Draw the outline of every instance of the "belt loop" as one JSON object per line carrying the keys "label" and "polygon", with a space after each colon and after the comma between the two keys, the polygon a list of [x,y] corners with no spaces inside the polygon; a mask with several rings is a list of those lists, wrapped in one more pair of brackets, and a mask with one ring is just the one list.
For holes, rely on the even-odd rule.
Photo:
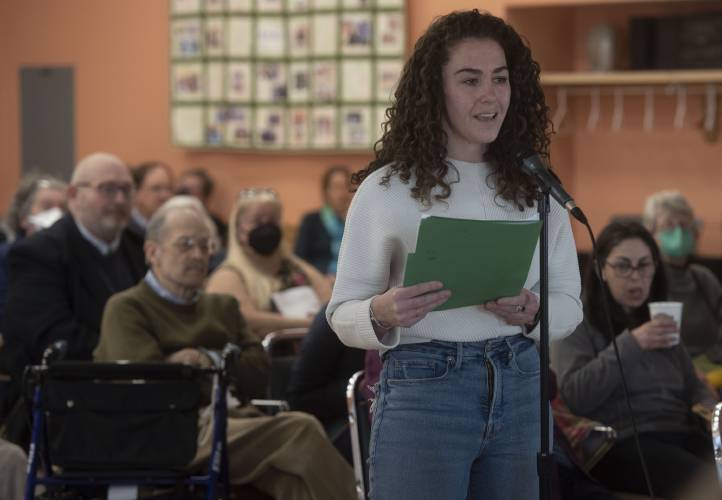
{"label": "belt loop", "polygon": [[456,342],[457,351],[456,356],[455,370],[460,368],[462,364],[463,352],[463,343],[461,342]]}

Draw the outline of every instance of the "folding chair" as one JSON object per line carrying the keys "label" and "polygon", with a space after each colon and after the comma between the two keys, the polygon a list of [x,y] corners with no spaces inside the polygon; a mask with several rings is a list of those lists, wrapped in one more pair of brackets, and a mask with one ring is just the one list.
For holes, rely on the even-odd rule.
{"label": "folding chair", "polygon": [[272,400],[287,400],[287,392],[291,371],[299,352],[301,343],[307,332],[307,328],[291,328],[268,333],[263,339],[262,344],[264,349],[269,358],[271,367],[269,385],[267,392],[267,397]]}
{"label": "folding chair", "polygon": [[711,424],[712,437],[712,441],[717,474],[721,487],[722,485],[722,406],[722,402],[716,404],[713,412]]}
{"label": "folding chair", "polygon": [[371,429],[370,408],[370,402],[361,391],[365,372],[361,370],[352,375],[349,381],[346,392],[352,448],[352,452],[356,489],[358,500],[368,500],[368,458]]}
{"label": "folding chair", "polygon": [[[54,351],[63,351],[64,345],[48,349],[41,365],[28,367],[25,380],[32,389],[32,435],[29,455],[25,500],[33,500],[37,484],[49,487],[79,487],[91,485],[128,486],[132,485],[206,487],[205,500],[218,499],[221,489],[226,497],[230,494],[226,440],[227,413],[226,390],[237,371],[239,348],[230,344],[223,350],[223,362],[220,368],[201,369],[181,364],[159,363],[106,363],[50,361]],[[197,452],[198,412],[203,406],[204,393],[209,378],[213,378],[213,442],[206,474],[194,475],[187,469]]]}

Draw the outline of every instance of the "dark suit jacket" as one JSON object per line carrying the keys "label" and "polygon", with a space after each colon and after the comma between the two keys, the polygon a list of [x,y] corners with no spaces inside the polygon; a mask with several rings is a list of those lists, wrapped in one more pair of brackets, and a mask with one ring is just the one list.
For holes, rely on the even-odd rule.
{"label": "dark suit jacket", "polygon": [[0,371],[8,372],[18,381],[26,364],[39,362],[46,347],[59,339],[68,341],[67,359],[92,360],[92,352],[99,339],[100,324],[105,304],[111,295],[136,284],[143,276],[146,269],[142,248],[132,243],[126,233],[122,235],[119,248],[110,256],[102,256],[98,250],[81,235],[72,216],[68,214],[51,227],[17,242],[12,247],[9,254],[10,281],[5,315],[2,330],[6,345],[0,352]]}
{"label": "dark suit jacket", "polygon": [[297,235],[294,250],[295,254],[311,264],[323,274],[327,273],[330,260],[331,260],[331,239],[321,220],[320,212],[316,211],[305,215],[302,220]]}

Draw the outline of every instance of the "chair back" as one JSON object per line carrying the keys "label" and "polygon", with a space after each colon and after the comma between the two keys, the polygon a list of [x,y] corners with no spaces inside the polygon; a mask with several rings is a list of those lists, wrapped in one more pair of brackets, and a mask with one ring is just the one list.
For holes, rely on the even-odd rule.
{"label": "chair back", "polygon": [[346,393],[350,430],[355,481],[358,500],[368,500],[368,464],[369,446],[371,431],[370,402],[364,395],[361,389],[364,378],[364,371],[360,370],[350,377]]}
{"label": "chair back", "polygon": [[51,462],[68,470],[183,469],[195,458],[198,432],[198,412],[202,402],[202,385],[204,374],[199,370],[187,365],[162,363],[122,364],[114,363],[58,362],[49,366],[40,379],[40,383]]}
{"label": "chair back", "polygon": [[713,449],[717,473],[720,484],[722,487],[722,423],[720,419],[722,418],[722,402],[716,404],[713,412],[711,424]]}
{"label": "chair back", "polygon": [[292,328],[271,332],[266,335],[262,341],[263,347],[270,360],[270,376],[269,385],[267,389],[267,398],[275,400],[287,400],[287,391],[290,379],[291,371],[299,353],[301,343],[307,332],[307,328]]}

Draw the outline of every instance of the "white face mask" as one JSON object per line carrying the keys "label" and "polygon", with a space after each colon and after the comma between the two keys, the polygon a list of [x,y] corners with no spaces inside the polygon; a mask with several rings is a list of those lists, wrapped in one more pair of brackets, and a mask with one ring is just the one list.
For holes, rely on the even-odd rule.
{"label": "white face mask", "polygon": [[28,217],[28,222],[37,230],[45,229],[49,227],[62,217],[64,213],[61,209],[55,207]]}

